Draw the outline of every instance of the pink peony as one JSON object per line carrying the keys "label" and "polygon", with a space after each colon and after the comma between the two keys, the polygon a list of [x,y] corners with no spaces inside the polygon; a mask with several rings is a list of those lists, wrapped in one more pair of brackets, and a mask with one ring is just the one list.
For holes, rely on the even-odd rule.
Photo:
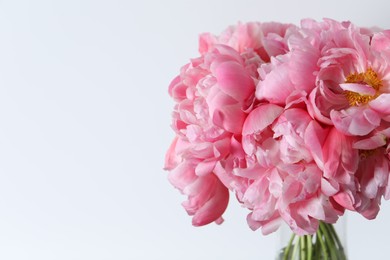
{"label": "pink peony", "polygon": [[311,22],[306,24],[306,31],[315,28],[322,28],[321,32],[314,30],[313,36],[319,43],[317,47],[321,55],[318,61],[318,71],[313,71],[317,76],[315,89],[311,92],[309,109],[314,117],[324,123],[334,125],[340,131],[347,135],[355,135],[362,136],[366,135],[379,126],[382,120],[386,120],[390,113],[384,104],[389,101],[389,85],[390,81],[389,50],[383,43],[388,34],[380,32],[369,35],[350,23],[340,23],[330,20],[326,20],[322,23]]}
{"label": "pink peony", "polygon": [[[245,180],[232,174],[228,169],[232,169],[234,165],[240,161],[239,157],[243,154],[240,142],[243,123],[254,102],[254,94],[258,76],[257,69],[262,60],[249,46],[240,52],[226,45],[214,43],[204,50],[201,57],[194,59],[182,68],[180,75],[173,80],[169,88],[169,93],[177,103],[174,110],[172,126],[177,135],[167,156],[166,163],[166,169],[171,171],[169,178],[172,184],[188,196],[189,200],[183,205],[191,215],[195,215],[194,220],[198,225],[207,224],[211,219],[220,223],[222,214],[226,208],[227,204],[220,201],[227,202],[228,195],[227,188],[236,189],[238,194],[245,184]],[[218,189],[217,193],[208,194],[209,197],[217,196],[213,201],[219,203],[209,205],[202,211],[209,210],[209,215],[202,213],[207,221],[199,220],[198,213],[202,209],[199,205],[194,208],[192,201],[194,196],[204,196],[202,188],[207,182],[210,188],[209,192],[214,192],[213,189]],[[202,184],[188,194],[186,187],[195,182]],[[237,37],[234,42],[243,46],[249,43],[243,35],[242,39]],[[181,183],[183,177],[189,182]],[[218,206],[218,211],[212,206]],[[175,158],[175,163],[170,162]],[[194,171],[188,171],[189,167]]]}
{"label": "pink peony", "polygon": [[254,229],[262,227],[263,233],[272,232],[279,226],[275,223],[280,223],[279,218],[288,223],[293,231],[298,234],[314,234],[318,227],[319,219],[333,224],[341,213],[334,207],[327,196],[321,193],[322,178],[323,156],[322,147],[329,130],[322,128],[304,109],[292,108],[285,110],[279,106],[271,104],[265,104],[258,107],[249,114],[243,128],[243,146],[249,158],[256,158],[255,165],[250,168],[255,170],[247,177],[254,180],[243,196],[243,204],[253,211],[248,218],[249,225]]}
{"label": "pink peony", "polygon": [[230,27],[219,36],[202,33],[199,43],[200,56],[181,68],[180,74],[170,84],[169,93],[176,103],[174,108],[172,126],[177,135],[166,155],[165,169],[169,171],[168,180],[189,198],[182,204],[189,215],[193,216],[193,225],[198,226],[213,222],[220,223],[229,199],[229,190],[233,191],[240,203],[251,211],[246,220],[252,229],[260,228],[264,234],[272,233],[285,221],[297,235],[316,233],[320,222],[335,223],[345,210],[355,211],[372,220],[379,212],[382,198],[390,199],[390,78],[390,31],[360,28],[349,22],[339,22],[329,19],[319,22],[307,19],[302,21],[300,27],[276,23],[247,23]]}
{"label": "pink peony", "polygon": [[328,169],[328,172],[334,172],[331,177],[333,181],[338,185],[338,191],[333,197],[340,205],[347,209],[361,213],[364,217],[371,219],[375,218],[379,211],[380,203],[382,197],[389,199],[388,195],[389,169],[390,164],[387,146],[387,139],[390,133],[389,123],[386,128],[379,129],[370,135],[363,138],[354,138],[343,136],[339,131],[330,142],[337,145],[339,147],[328,147],[330,151],[339,148],[338,151],[343,151],[344,155],[340,158],[336,158],[332,155],[333,158],[328,161],[330,165],[337,163],[337,161],[344,161],[344,166],[342,172],[338,172],[333,169]]}

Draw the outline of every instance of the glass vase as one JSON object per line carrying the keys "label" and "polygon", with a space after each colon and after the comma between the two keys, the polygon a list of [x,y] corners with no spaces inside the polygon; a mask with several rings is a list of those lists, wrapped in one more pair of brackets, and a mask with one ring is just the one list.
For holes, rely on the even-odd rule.
{"label": "glass vase", "polygon": [[329,224],[324,222],[320,222],[319,227],[316,233],[312,235],[307,235],[299,236],[294,234],[286,224],[282,226],[279,231],[279,241],[278,252],[275,260],[347,260],[346,237],[346,223],[345,218],[341,218],[336,224]]}

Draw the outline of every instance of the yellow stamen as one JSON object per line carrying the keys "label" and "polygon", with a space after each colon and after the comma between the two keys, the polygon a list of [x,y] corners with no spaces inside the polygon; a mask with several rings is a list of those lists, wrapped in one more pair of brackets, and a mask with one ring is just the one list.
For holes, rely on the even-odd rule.
{"label": "yellow stamen", "polygon": [[[362,73],[353,73],[347,76],[345,82],[346,83],[351,83],[366,84],[370,86],[378,92],[379,90],[383,85],[382,81],[378,76],[376,72],[371,68],[368,68],[366,72]],[[345,91],[344,94],[345,96],[348,100],[350,105],[352,106],[356,106],[364,104],[366,104],[371,100],[377,97],[378,93],[377,92],[374,96],[368,95],[362,95],[358,93],[351,91]]]}

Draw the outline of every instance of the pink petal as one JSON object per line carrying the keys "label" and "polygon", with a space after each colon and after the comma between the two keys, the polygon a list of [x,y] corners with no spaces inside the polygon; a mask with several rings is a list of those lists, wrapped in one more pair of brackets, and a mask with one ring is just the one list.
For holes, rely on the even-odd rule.
{"label": "pink petal", "polygon": [[209,33],[204,33],[199,36],[199,51],[202,55],[209,51],[212,47],[214,45],[218,42],[217,41],[216,37],[212,35]]}
{"label": "pink petal", "polygon": [[224,138],[220,140],[214,142],[214,157],[212,158],[225,158],[230,152],[230,143],[231,143],[229,138]]}
{"label": "pink petal", "polygon": [[219,109],[214,110],[214,112],[212,118],[213,122],[215,125],[220,127],[231,133],[238,134],[240,134],[246,117],[246,113],[245,113],[241,110],[241,106],[238,104],[234,105],[226,105],[224,106]]}
{"label": "pink petal", "polygon": [[215,192],[214,196],[203,205],[195,214],[192,220],[192,224],[195,226],[201,226],[206,225],[214,221],[218,221],[223,213],[224,213],[227,207],[229,199],[229,191],[221,182],[217,181],[216,186],[214,188]]}
{"label": "pink petal", "polygon": [[329,131],[328,130],[321,127],[316,121],[311,121],[306,129],[304,137],[305,144],[309,149],[313,158],[317,164],[320,169],[323,170],[324,168],[324,162],[323,153],[322,149],[326,138]]}
{"label": "pink petal", "polygon": [[319,70],[317,64],[319,57],[319,52],[313,47],[308,44],[300,49],[293,49],[291,57],[291,61],[289,64],[289,74],[291,81],[297,89],[305,90],[308,94],[314,89],[315,85],[316,77],[315,72]]}
{"label": "pink petal", "polygon": [[330,197],[331,196],[335,195],[339,190],[339,183],[336,181],[332,179],[321,178],[321,190],[323,194]]}
{"label": "pink petal", "polygon": [[301,194],[303,187],[301,183],[296,181],[291,181],[290,183],[286,183],[285,181],[283,188],[283,194],[282,203],[283,205],[287,205],[296,201],[300,194]]}
{"label": "pink petal", "polygon": [[178,164],[178,160],[176,152],[176,146],[178,138],[179,137],[175,137],[168,150],[165,156],[165,164],[164,169],[167,170],[172,170]]}
{"label": "pink petal", "polygon": [[262,105],[253,110],[248,116],[245,121],[242,134],[245,135],[249,135],[254,133],[258,133],[265,129],[267,127],[274,122],[275,119],[283,112],[283,108],[279,106],[271,104],[265,104],[267,105]]}
{"label": "pink petal", "polygon": [[352,148],[352,143],[353,139],[339,132],[336,128],[332,128],[329,133],[323,147],[324,165],[324,176],[330,180],[335,178],[339,181],[348,182],[349,174],[354,172],[358,169],[359,158],[358,151]]}
{"label": "pink petal", "polygon": [[279,217],[275,217],[270,220],[265,222],[262,226],[262,230],[261,230],[263,235],[267,235],[272,233],[276,231],[281,225],[282,223],[282,219]]}
{"label": "pink petal", "polygon": [[272,171],[270,176],[269,177],[269,191],[273,196],[277,198],[281,196],[283,191],[283,181],[275,167]]}
{"label": "pink petal", "polygon": [[376,111],[383,114],[388,115],[390,114],[390,94],[388,93],[384,93],[380,95],[375,99],[369,102],[369,106]]}
{"label": "pink petal", "polygon": [[262,223],[253,219],[252,217],[253,213],[249,213],[247,216],[247,221],[250,228],[254,231],[258,229],[262,226]]}
{"label": "pink petal", "polygon": [[337,129],[347,135],[356,135],[361,136],[366,135],[378,126],[379,126],[381,119],[377,113],[372,110],[368,108],[360,107],[350,107],[349,109],[340,111],[333,110],[330,115],[332,121]]}
{"label": "pink petal", "polygon": [[385,200],[389,200],[390,198],[390,178],[388,178],[388,181],[385,188],[384,197]]}
{"label": "pink petal", "polygon": [[189,185],[196,181],[196,174],[195,176],[193,165],[188,162],[184,162],[180,164],[177,167],[170,171],[168,175],[168,179],[171,183],[174,186],[183,192],[184,189]]}
{"label": "pink petal", "polygon": [[370,86],[366,84],[348,83],[344,83],[346,84],[340,84],[339,86],[345,91],[351,91],[357,93],[361,95],[366,95],[373,96],[376,94],[376,90]]}
{"label": "pink petal", "polygon": [[249,226],[252,230],[256,230],[260,228],[261,226],[263,235],[266,235],[276,231],[280,226],[282,223],[282,219],[276,213],[270,220],[266,221],[258,221],[254,219],[253,220],[253,215],[251,212],[247,217],[247,221]]}
{"label": "pink petal", "polygon": [[387,184],[389,177],[389,160],[383,156],[381,154],[380,157],[375,166],[374,178],[376,183],[379,187],[383,187]]}
{"label": "pink petal", "polygon": [[275,211],[275,209],[276,199],[273,197],[268,195],[267,200],[262,201],[262,203],[258,203],[253,210],[253,218],[259,221],[266,221],[270,219],[273,215]]}
{"label": "pink petal", "polygon": [[204,176],[212,173],[215,166],[216,162],[215,160],[211,160],[209,161],[205,160],[197,164],[195,170],[195,174],[198,176]]}
{"label": "pink petal", "polygon": [[374,34],[371,41],[371,47],[375,50],[379,52],[390,49],[390,30],[385,30]]}
{"label": "pink petal", "polygon": [[259,82],[256,91],[256,97],[261,100],[265,99],[266,100],[272,103],[284,105],[287,98],[295,89],[293,85],[290,80],[289,76],[288,63],[283,63],[272,70],[266,75],[265,79]]}
{"label": "pink petal", "polygon": [[[269,182],[262,176],[250,185],[246,191],[243,198],[245,205],[251,208],[256,207],[254,206],[261,204],[264,200],[268,200],[264,197],[268,197],[266,195]],[[269,198],[269,193],[268,195]]]}
{"label": "pink petal", "polygon": [[373,203],[370,204],[370,207],[361,212],[360,213],[366,218],[370,220],[375,219],[379,212],[380,208],[378,203],[373,202]]}
{"label": "pink petal", "polygon": [[351,193],[347,191],[343,192],[341,192],[337,194],[334,196],[333,197],[336,202],[343,207],[352,211],[355,211],[355,207],[354,206],[355,200]]}
{"label": "pink petal", "polygon": [[313,197],[307,201],[306,201],[303,203],[302,204],[303,207],[299,210],[302,215],[307,215],[319,220],[324,220],[325,218],[325,212],[320,198]]}
{"label": "pink petal", "polygon": [[169,95],[175,99],[173,100],[179,101],[184,99],[187,97],[187,93],[186,93],[188,86],[182,83],[180,76],[178,76],[174,78],[170,84],[169,87],[168,92],[169,90]]}
{"label": "pink petal", "polygon": [[254,82],[245,70],[242,65],[233,61],[225,62],[221,64],[216,68],[215,75],[217,79],[218,85],[221,90],[238,101],[242,101],[246,99],[250,96],[254,94],[255,88]]}
{"label": "pink petal", "polygon": [[370,137],[366,139],[361,140],[354,143],[353,146],[354,149],[367,150],[372,150],[382,146],[386,145],[387,140],[386,136],[384,136],[379,134]]}

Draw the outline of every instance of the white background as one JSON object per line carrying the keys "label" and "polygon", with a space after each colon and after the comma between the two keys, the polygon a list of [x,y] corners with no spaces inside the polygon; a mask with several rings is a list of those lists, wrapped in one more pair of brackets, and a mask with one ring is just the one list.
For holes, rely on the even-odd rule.
{"label": "white background", "polygon": [[[273,259],[276,249],[276,235],[265,236],[246,227],[246,212],[232,199],[223,224],[194,228],[180,204],[184,197],[168,183],[163,167],[164,154],[173,136],[170,126],[170,116],[173,104],[167,93],[168,84],[190,57],[197,57],[197,38],[199,33],[209,31],[218,34],[226,27],[239,21],[274,21],[298,23],[301,18],[310,17],[318,19],[329,17],[339,20],[350,20],[359,25],[390,28],[389,1],[342,1],[338,0],[318,1],[233,1],[229,0],[167,1],[97,0],[37,1],[0,1],[0,260],[57,260],[148,259],[193,260],[197,259],[226,260],[234,259],[257,260]],[[390,202],[384,202],[381,213],[375,221],[368,221],[354,214],[348,214],[348,244],[350,260],[387,259],[390,207]]]}

